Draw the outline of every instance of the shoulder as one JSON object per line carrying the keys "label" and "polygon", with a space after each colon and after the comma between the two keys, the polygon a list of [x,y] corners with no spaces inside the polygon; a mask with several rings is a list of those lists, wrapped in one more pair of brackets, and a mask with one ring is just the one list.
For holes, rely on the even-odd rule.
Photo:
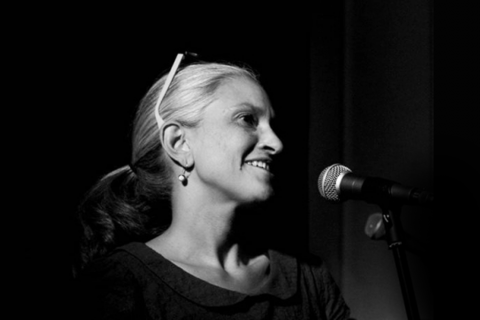
{"label": "shoulder", "polygon": [[79,278],[80,283],[84,282],[90,286],[101,286],[110,289],[118,287],[128,287],[132,290],[145,290],[148,288],[163,286],[172,276],[176,271],[172,263],[143,243],[137,242],[133,242],[117,248],[109,254],[101,258],[94,260],[84,271]]}
{"label": "shoulder", "polygon": [[312,294],[318,295],[331,286],[335,286],[335,282],[328,269],[325,262],[321,257],[308,253],[288,253],[280,251],[274,251],[270,251],[271,261],[271,267],[272,273],[286,279],[290,283],[296,287],[298,283],[299,288]]}
{"label": "shoulder", "polygon": [[99,294],[103,292],[114,290],[118,292],[118,288],[124,288],[123,292],[127,293],[136,281],[137,276],[135,275],[143,268],[141,262],[132,254],[122,248],[118,248],[105,256],[93,260],[80,274],[76,281],[78,290],[82,290],[86,294],[89,290]]}
{"label": "shoulder", "polygon": [[331,281],[331,275],[327,264],[323,258],[317,255],[311,254],[303,254],[298,257],[299,265],[303,272],[310,272],[314,277],[319,278],[326,280]]}
{"label": "shoulder", "polygon": [[299,273],[309,272],[313,272],[318,275],[321,275],[328,272],[327,266],[324,260],[320,257],[316,255],[309,253],[287,253],[285,252],[272,250],[270,253],[272,256],[272,262],[280,265],[286,268],[291,269],[298,269]]}
{"label": "shoulder", "polygon": [[[278,268],[283,275],[288,279],[290,283],[296,283],[298,292],[302,298],[302,301],[311,301],[311,308],[319,308],[319,314],[323,312],[329,316],[328,319],[348,319],[349,313],[349,309],[344,300],[339,288],[331,274],[324,259],[319,256],[309,253],[290,254],[276,251],[272,251],[272,263],[276,265],[272,268]],[[291,276],[295,273],[295,277]]]}
{"label": "shoulder", "polygon": [[310,284],[316,284],[316,290],[320,290],[329,289],[333,287],[337,287],[336,283],[333,277],[325,260],[320,256],[310,253],[302,253],[295,256],[298,265],[299,273],[300,278],[306,282]]}
{"label": "shoulder", "polygon": [[77,308],[83,319],[101,315],[110,315],[115,316],[136,314],[141,311],[142,305],[142,275],[149,272],[142,262],[132,253],[122,247],[115,250],[106,256],[95,260],[79,275],[75,282],[75,297],[78,303]]}
{"label": "shoulder", "polygon": [[322,305],[329,319],[349,319],[350,314],[350,310],[344,299],[343,295],[336,281],[332,275],[325,261],[319,256],[308,254],[300,257],[299,259],[301,286],[305,292],[312,296],[316,297],[317,301]]}
{"label": "shoulder", "polygon": [[85,269],[80,275],[80,279],[92,278],[111,277],[120,277],[125,276],[131,272],[131,270],[141,265],[140,261],[133,255],[122,247],[121,247],[114,250],[110,253],[100,258],[93,260]]}

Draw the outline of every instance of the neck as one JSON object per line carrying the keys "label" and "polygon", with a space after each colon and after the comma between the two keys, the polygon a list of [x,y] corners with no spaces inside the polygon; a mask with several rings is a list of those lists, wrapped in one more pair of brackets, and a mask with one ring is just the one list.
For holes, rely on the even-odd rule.
{"label": "neck", "polygon": [[172,201],[172,222],[169,228],[161,235],[150,242],[151,246],[171,260],[179,261],[225,268],[225,264],[247,264],[249,260],[263,253],[261,249],[253,249],[253,242],[258,247],[258,242],[251,238],[252,234],[252,226],[258,227],[259,216],[252,212],[252,208],[246,208],[235,203],[223,201],[202,195],[198,195],[186,192],[175,192]]}

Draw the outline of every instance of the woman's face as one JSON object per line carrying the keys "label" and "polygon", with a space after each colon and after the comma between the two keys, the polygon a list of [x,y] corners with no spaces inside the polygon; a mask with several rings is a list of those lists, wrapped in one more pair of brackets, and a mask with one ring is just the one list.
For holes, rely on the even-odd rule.
{"label": "woman's face", "polygon": [[219,201],[235,201],[239,203],[247,203],[265,200],[273,194],[271,183],[273,175],[270,170],[270,165],[273,155],[279,153],[283,147],[282,143],[271,128],[270,123],[273,113],[268,97],[262,88],[248,79],[240,78],[229,80],[219,87],[216,95],[217,99],[205,109],[203,119],[199,127],[193,130],[191,138],[191,147],[193,152],[195,168],[192,174],[203,189],[208,191],[208,195]]}

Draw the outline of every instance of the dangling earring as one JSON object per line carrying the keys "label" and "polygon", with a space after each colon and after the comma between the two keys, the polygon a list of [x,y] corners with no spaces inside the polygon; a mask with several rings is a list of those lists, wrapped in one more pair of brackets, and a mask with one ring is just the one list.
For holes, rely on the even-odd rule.
{"label": "dangling earring", "polygon": [[178,179],[181,183],[185,185],[187,182],[188,175],[187,174],[186,170],[184,169],[183,173],[178,176]]}

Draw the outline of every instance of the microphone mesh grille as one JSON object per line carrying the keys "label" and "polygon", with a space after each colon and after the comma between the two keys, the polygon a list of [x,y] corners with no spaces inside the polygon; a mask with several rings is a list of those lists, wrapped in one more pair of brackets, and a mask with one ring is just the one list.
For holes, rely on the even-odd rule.
{"label": "microphone mesh grille", "polygon": [[339,194],[336,187],[337,178],[343,173],[347,173],[352,171],[350,169],[340,164],[333,164],[323,170],[319,176],[318,181],[318,188],[320,193],[322,197],[330,201],[336,202],[340,201]]}

